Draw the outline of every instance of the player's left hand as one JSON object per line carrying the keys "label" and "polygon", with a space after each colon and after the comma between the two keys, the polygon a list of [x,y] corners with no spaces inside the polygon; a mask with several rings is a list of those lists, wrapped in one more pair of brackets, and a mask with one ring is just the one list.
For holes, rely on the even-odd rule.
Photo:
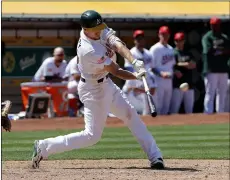
{"label": "player's left hand", "polygon": [[147,71],[143,68],[141,68],[138,72],[134,72],[134,76],[135,75],[137,79],[142,80],[142,77],[145,76],[146,78],[146,75]]}
{"label": "player's left hand", "polygon": [[144,70],[144,62],[140,60],[136,59],[132,62],[132,66],[133,65],[136,72],[139,72],[142,67]]}

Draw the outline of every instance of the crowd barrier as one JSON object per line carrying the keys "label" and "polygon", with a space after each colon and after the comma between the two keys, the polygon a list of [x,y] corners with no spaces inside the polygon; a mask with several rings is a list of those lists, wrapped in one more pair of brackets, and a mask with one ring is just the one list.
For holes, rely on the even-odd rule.
{"label": "crowd barrier", "polygon": [[55,115],[59,117],[68,115],[68,108],[67,89],[67,82],[58,83],[54,83],[36,82],[24,82],[26,83],[21,83],[21,93],[23,105],[23,110],[26,110],[26,108],[28,104],[28,100],[29,94],[46,92],[47,93],[51,94],[52,104]]}

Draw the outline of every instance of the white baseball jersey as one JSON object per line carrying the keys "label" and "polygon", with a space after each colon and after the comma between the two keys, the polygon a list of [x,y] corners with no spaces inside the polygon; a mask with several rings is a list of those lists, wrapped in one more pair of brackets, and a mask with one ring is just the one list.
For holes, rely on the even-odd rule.
{"label": "white baseball jersey", "polygon": [[[79,58],[79,62],[78,67],[81,73],[81,76],[86,79],[96,80],[100,79],[104,77],[108,74],[108,72],[104,70],[104,65],[109,65],[112,61],[116,62],[116,54],[111,48],[113,44],[116,39],[111,39],[111,40],[105,43],[105,42],[100,39],[101,40],[92,40],[86,37],[82,30],[81,31],[77,49],[77,53]],[[118,41],[120,39],[118,38],[117,38]]]}
{"label": "white baseball jersey", "polygon": [[65,77],[69,77],[69,81],[72,81],[73,79],[72,75],[75,74],[80,74],[80,72],[78,68],[77,56],[74,57],[74,58],[70,60],[66,67],[65,72]]}
{"label": "white baseball jersey", "polygon": [[150,52],[152,59],[152,67],[157,68],[158,68],[162,71],[166,71],[172,73],[173,76],[173,66],[175,65],[176,61],[175,62],[174,52],[173,48],[169,45],[166,45],[166,46],[159,42],[158,42],[150,48]]}
{"label": "white baseball jersey", "polygon": [[45,59],[40,67],[36,73],[33,80],[35,81],[39,81],[46,76],[53,76],[58,75],[56,76],[61,77],[63,78],[65,74],[65,69],[67,65],[67,64],[66,60],[63,60],[59,67],[56,66],[54,61],[54,57],[50,57],[46,59]]}
{"label": "white baseball jersey", "polygon": [[[147,70],[151,67],[152,63],[151,62],[151,56],[150,52],[146,49],[144,47],[143,52],[143,53],[139,51],[136,47],[133,47],[130,51],[133,56],[135,59],[142,60],[144,63],[146,71]],[[127,67],[133,67],[133,65],[126,59],[125,58],[125,62],[124,66]]]}
{"label": "white baseball jersey", "polygon": [[[153,66],[151,59],[151,55],[149,51],[150,50],[145,49],[144,47],[143,52],[143,53],[139,51],[136,47],[133,47],[130,51],[134,58],[140,60],[142,60],[144,62],[144,66],[147,72],[147,79],[148,85],[152,87],[156,87],[157,86],[155,80],[155,75],[151,72],[150,68],[152,68],[152,64]],[[124,67],[129,68],[133,68],[133,66],[126,58],[125,61]]]}

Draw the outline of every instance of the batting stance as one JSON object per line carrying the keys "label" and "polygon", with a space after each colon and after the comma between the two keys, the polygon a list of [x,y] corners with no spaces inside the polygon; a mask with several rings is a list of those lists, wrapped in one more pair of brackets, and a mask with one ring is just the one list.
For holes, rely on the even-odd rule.
{"label": "batting stance", "polygon": [[[151,59],[151,55],[149,51],[145,47],[145,34],[143,30],[135,30],[133,34],[134,43],[135,45],[130,51],[134,58],[141,60],[144,62],[144,66],[147,71],[147,81],[150,88],[150,92],[153,96],[154,102],[155,100],[155,95],[154,97],[156,87],[157,87],[155,80],[155,76],[150,69],[152,65]],[[149,114],[149,112],[148,103],[146,99],[143,101],[144,103],[145,104],[141,103],[141,104],[136,101],[137,104],[133,106],[137,107],[145,105],[144,106],[143,116],[145,114]],[[132,89],[134,87],[133,85],[135,84],[139,86],[141,83],[142,89],[143,87],[143,82],[141,81],[138,82],[138,80],[131,80],[131,82],[127,82],[126,85],[127,86],[131,85]],[[133,72],[134,70],[132,64],[126,59],[125,58],[125,63],[124,65],[125,69],[130,71]],[[146,98],[146,97],[143,93],[141,96]],[[129,95],[132,95],[132,91],[131,91]],[[131,102],[134,103],[134,102],[135,101]],[[134,98],[137,96],[133,97]]]}
{"label": "batting stance", "polygon": [[56,47],[58,48],[55,48],[53,54],[55,56],[51,57],[50,57],[44,60],[42,64],[36,73],[33,79],[33,81],[40,82],[61,82],[64,80],[68,80],[68,78],[64,78],[65,73],[65,69],[67,65],[66,59],[65,61],[64,58],[64,49],[60,47]]}
{"label": "batting stance", "polygon": [[67,84],[68,93],[68,106],[69,116],[74,117],[76,117],[77,111],[79,107],[78,103],[79,104],[80,103],[79,100],[77,91],[78,85],[80,78],[80,72],[78,68],[77,61],[77,56],[74,57],[74,58],[70,60],[65,70],[65,79],[67,76],[68,80],[68,86]]}
{"label": "batting stance", "polygon": [[162,26],[159,30],[159,39],[161,40],[150,48],[150,53],[152,57],[152,71],[156,74],[157,92],[156,90],[157,102],[157,108],[158,114],[160,114],[165,115],[169,113],[170,104],[172,95],[172,85],[173,69],[175,62],[174,51],[172,47],[168,44],[168,42],[170,35],[169,28],[166,26]]}
{"label": "batting stance", "polygon": [[205,88],[206,92],[204,100],[204,112],[208,114],[213,113],[214,109],[214,99],[216,95],[216,112],[221,113],[219,112],[224,112],[225,102],[227,92],[227,88],[228,74],[230,66],[230,43],[229,39],[226,35],[221,32],[220,25],[220,19],[213,17],[210,21],[211,30],[206,33],[202,38],[203,54],[203,71],[205,84]]}
{"label": "batting stance", "polygon": [[[77,48],[77,53],[79,62],[78,66],[81,73],[81,79],[78,86],[78,90],[80,99],[84,104],[84,108],[85,130],[83,131],[53,138],[35,141],[32,162],[34,168],[38,168],[41,160],[48,157],[49,155],[62,152],[91,146],[97,143],[100,139],[106,122],[107,116],[110,112],[123,121],[127,125],[134,136],[135,136],[145,152],[146,152],[151,163],[152,168],[160,169],[164,168],[161,152],[157,146],[153,137],[144,124],[135,110],[124,96],[122,92],[112,81],[108,76],[108,72],[117,77],[127,80],[128,79],[141,79],[146,72],[144,68],[143,62],[133,58],[129,50],[124,45],[119,38],[116,37],[114,31],[106,26],[102,19],[101,15],[95,11],[90,10],[82,13],[80,21],[82,28]],[[135,73],[131,73],[120,68],[116,63],[114,58],[112,58],[115,50],[122,56],[131,62],[137,72]]]}
{"label": "batting stance", "polygon": [[[170,112],[173,114],[174,113],[178,113],[180,108],[181,103],[184,102],[184,105],[185,113],[192,113],[193,111],[194,99],[194,88],[193,90],[194,84],[192,78],[193,73],[192,70],[196,68],[196,63],[192,54],[184,49],[185,38],[184,33],[180,32],[177,32],[174,37],[174,41],[176,46],[174,50],[175,51],[175,55],[176,63],[174,67],[173,88],[173,94],[172,96]],[[189,87],[188,91],[184,91],[179,88],[182,83],[188,83]]]}

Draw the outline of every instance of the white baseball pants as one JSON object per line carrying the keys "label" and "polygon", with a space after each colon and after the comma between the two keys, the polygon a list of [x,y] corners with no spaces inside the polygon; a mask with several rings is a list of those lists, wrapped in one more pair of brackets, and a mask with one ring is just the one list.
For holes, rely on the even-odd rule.
{"label": "white baseball pants", "polygon": [[125,125],[127,125],[131,132],[136,138],[139,143],[147,155],[149,160],[151,162],[162,156],[160,150],[157,146],[155,141],[153,137],[146,127],[133,107],[131,106],[126,97],[123,96],[123,92],[109,79],[99,84],[97,82],[92,84],[87,82],[85,83],[80,81],[78,88],[80,99],[84,104],[84,110],[85,130],[63,136],[41,140],[39,144],[42,149],[42,154],[44,158],[48,157],[49,155],[86,147],[91,146],[97,143],[100,139],[102,135],[105,126],[108,113],[110,112],[120,119],[124,121]]}
{"label": "white baseball pants", "polygon": [[205,84],[205,88],[206,92],[204,100],[204,112],[208,114],[209,114],[213,113],[214,109],[214,99],[216,95],[216,112],[221,113],[219,112],[224,112],[225,102],[227,92],[227,88],[228,74],[226,73],[210,73],[208,74],[207,74],[204,80]]}
{"label": "white baseball pants", "polygon": [[172,99],[171,102],[170,113],[173,114],[178,113],[182,102],[184,102],[184,105],[185,113],[191,113],[193,112],[194,100],[194,90],[192,89],[189,90],[184,92],[185,91],[183,91],[178,88],[174,88],[176,89],[173,89]]}

